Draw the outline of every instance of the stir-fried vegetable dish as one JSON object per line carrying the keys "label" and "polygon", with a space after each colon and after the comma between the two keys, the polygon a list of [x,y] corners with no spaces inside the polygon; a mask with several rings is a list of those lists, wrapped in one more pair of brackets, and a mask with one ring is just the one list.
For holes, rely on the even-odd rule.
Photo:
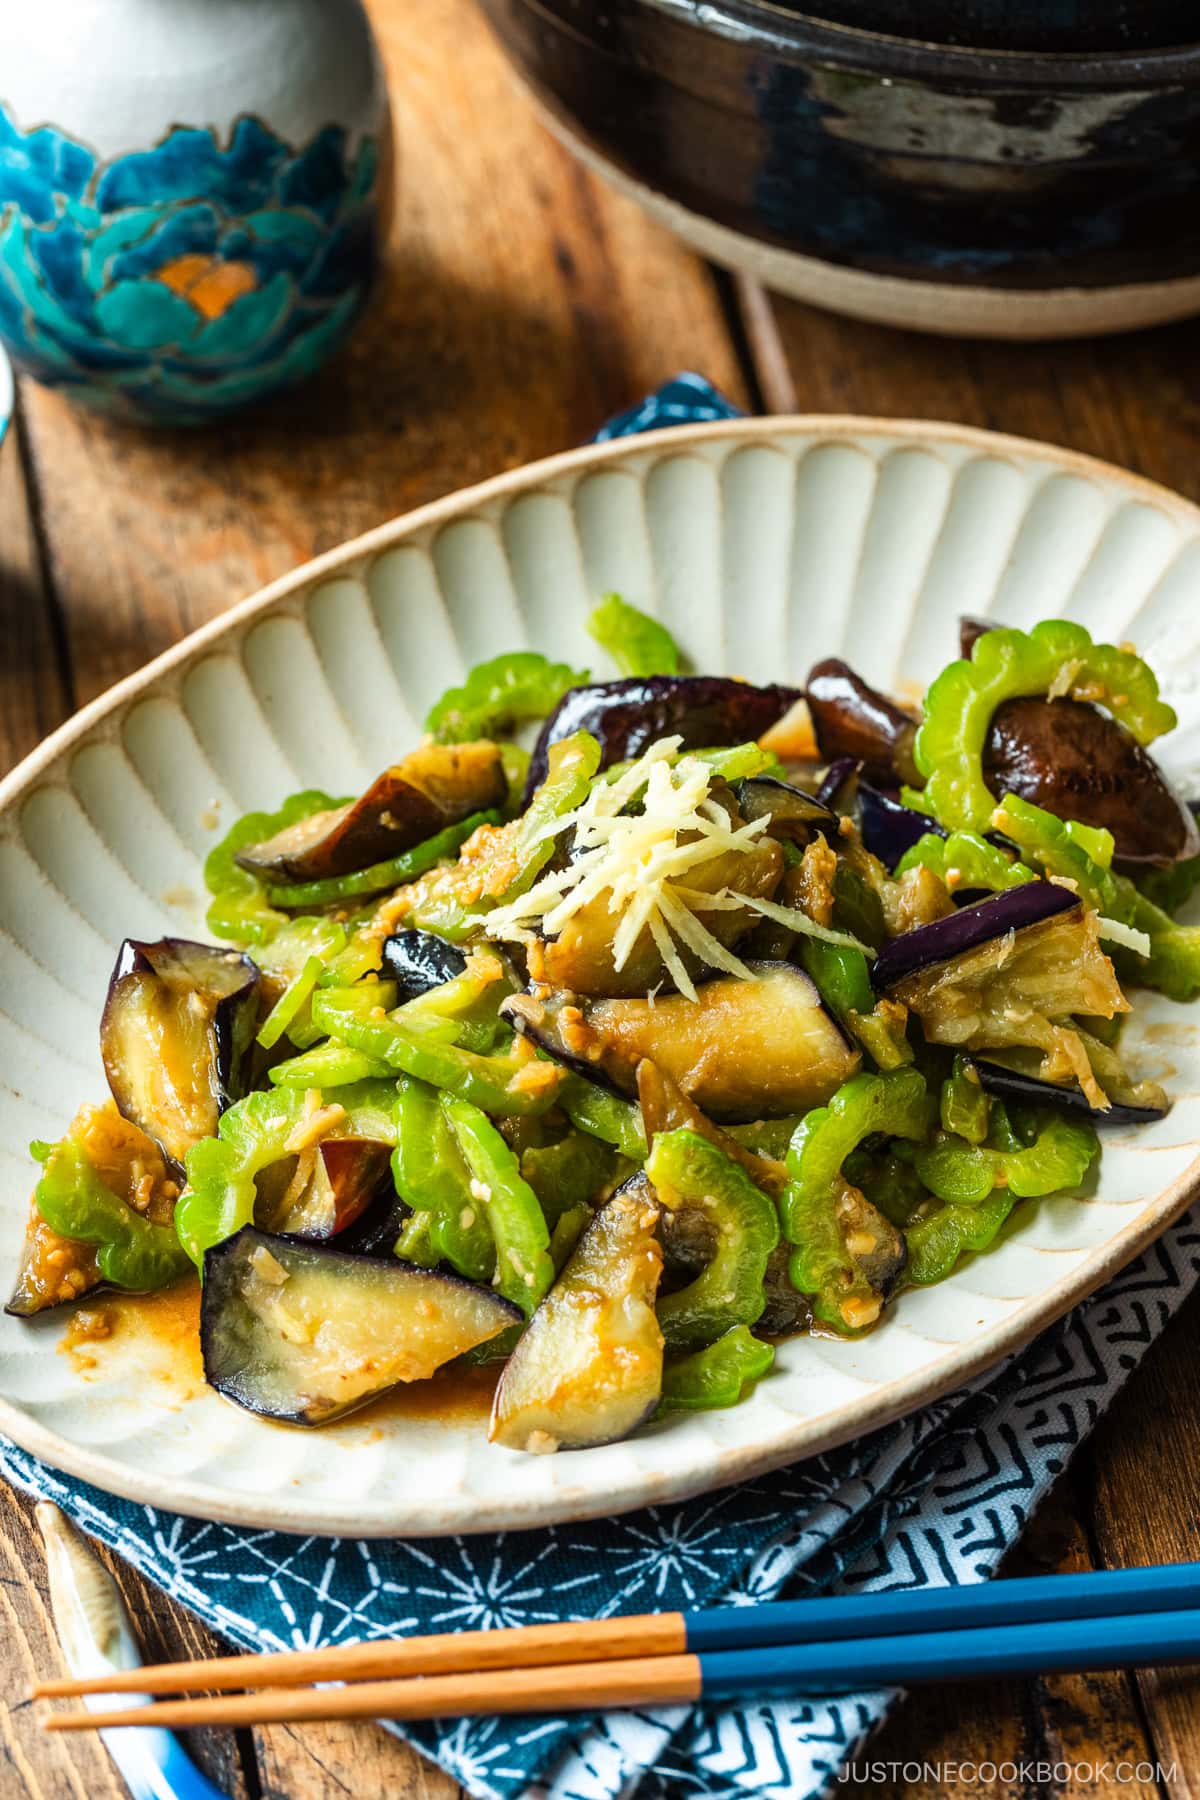
{"label": "stir-fried vegetable dish", "polygon": [[1119,1029],[1138,985],[1186,1002],[1200,993],[1200,930],[1174,917],[1200,878],[1197,820],[1165,780],[1151,748],[1176,720],[1132,647],[1095,644],[1078,624],[1050,620],[1027,632],[964,620],[962,652],[931,684],[918,717],[832,659],[794,688],[691,673],[663,625],[612,595],[593,614],[592,631],[623,673],[605,682],[527,650],[480,665],[431,709],[424,739],[355,798],[305,791],[237,822],[206,860],[211,942],[125,942],[117,957],[99,1030],[111,1100],[84,1105],[61,1142],[32,1146],[40,1167],[12,1313],[28,1317],[105,1287],[143,1294],[200,1272],[203,1367],[210,1385],[245,1409],[316,1427],[458,1360],[499,1366],[491,1439],[521,1453],[597,1446],[679,1411],[730,1406],[770,1374],[777,1339],[806,1330],[848,1338],[872,1330],[909,1285],[942,1282],[965,1255],[986,1252],[1031,1204],[1085,1182],[1107,1123],[1129,1130],[1166,1112],[1164,1091],[1126,1064]]}

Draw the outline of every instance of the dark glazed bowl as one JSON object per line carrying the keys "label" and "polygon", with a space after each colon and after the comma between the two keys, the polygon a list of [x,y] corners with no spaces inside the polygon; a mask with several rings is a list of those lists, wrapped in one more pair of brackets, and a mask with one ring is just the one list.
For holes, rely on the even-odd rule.
{"label": "dark glazed bowl", "polygon": [[[552,127],[570,147],[712,259],[752,273],[773,288],[856,316],[934,332],[1018,338],[1070,336],[1149,325],[1200,311],[1200,45],[1069,55],[920,42],[839,24],[755,0],[484,0],[484,10]],[[1139,12],[1124,0],[1098,12],[1117,41],[1131,16],[1165,30],[1166,0]],[[872,16],[912,14],[911,0],[827,0],[826,10]],[[1080,0],[1022,0],[1017,9],[1048,24],[1077,14]],[[938,2],[933,11],[985,20],[988,0],[954,8]]]}
{"label": "dark glazed bowl", "polygon": [[809,0],[769,0],[777,9],[863,30],[945,46],[968,46],[1005,51],[1046,51],[1065,54],[1129,51],[1171,47],[1189,42],[1196,32],[1195,0]]}

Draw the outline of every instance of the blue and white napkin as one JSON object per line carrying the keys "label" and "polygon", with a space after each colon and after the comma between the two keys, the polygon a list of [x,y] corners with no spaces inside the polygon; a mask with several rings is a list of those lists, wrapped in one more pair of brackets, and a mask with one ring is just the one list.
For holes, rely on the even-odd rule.
{"label": "blue and white napkin", "polygon": [[[254,1650],[312,1647],[375,1637],[765,1600],[825,1591],[881,1591],[982,1581],[990,1576],[1049,1487],[1200,1277],[1200,1218],[1187,1215],[1112,1283],[1018,1355],[943,1401],[849,1446],[723,1493],[609,1519],[525,1533],[432,1540],[359,1541],[296,1536],[206,1523],[118,1499],[59,1474],[0,1438],[0,1473],[30,1494],[52,1499],[77,1522],[237,1645]],[[746,1795],[799,1800],[825,1793],[897,1697],[881,1691],[853,1696],[805,1697],[709,1709],[616,1714],[596,1719],[503,1719],[398,1728],[480,1800],[627,1800],[727,1800]],[[604,429],[602,438],[737,413],[702,378],[686,373]]]}

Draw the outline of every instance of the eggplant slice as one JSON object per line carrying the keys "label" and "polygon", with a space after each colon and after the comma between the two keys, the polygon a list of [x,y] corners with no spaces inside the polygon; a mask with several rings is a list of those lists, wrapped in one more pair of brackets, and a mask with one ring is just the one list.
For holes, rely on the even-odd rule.
{"label": "eggplant slice", "polygon": [[664,1340],[654,1311],[663,1258],[655,1234],[660,1210],[645,1176],[638,1173],[597,1211],[559,1278],[542,1301],[504,1369],[495,1398],[490,1431],[491,1442],[532,1453],[585,1448],[622,1440],[654,1412],[661,1395]]}
{"label": "eggplant slice", "polygon": [[816,987],[804,972],[786,962],[748,963],[755,980],[721,976],[700,986],[694,1001],[680,995],[583,1001],[570,994],[534,992],[511,997],[501,1009],[517,1029],[562,1064],[624,1096],[636,1098],[638,1064],[647,1057],[699,1108],[717,1121],[740,1122],[792,1114],[826,1102],[859,1067],[860,1054],[823,1006]]}
{"label": "eggplant slice", "polygon": [[871,687],[844,660],[832,658],[817,663],[808,675],[806,695],[822,760],[831,763],[846,757],[859,761],[868,777],[888,785],[922,781],[911,756],[917,728],[916,720],[883,694]]}
{"label": "eggplant slice", "polygon": [[872,968],[872,979],[877,991],[890,991],[906,978],[1024,928],[1079,907],[1077,896],[1067,887],[1038,880],[1008,890],[890,940],[881,950]]}
{"label": "eggplant slice", "polygon": [[520,1322],[520,1311],[491,1290],[448,1274],[423,1270],[393,1259],[368,1258],[246,1227],[206,1253],[200,1330],[206,1380],[225,1397],[262,1416],[310,1426],[329,1423],[399,1385],[428,1378],[443,1365]]}
{"label": "eggplant slice", "polygon": [[384,975],[397,982],[399,1004],[419,997],[463,973],[467,965],[466,955],[462,949],[434,933],[416,929],[406,929],[392,933],[382,945],[382,967]]}
{"label": "eggplant slice", "polygon": [[689,1285],[714,1258],[718,1247],[717,1231],[714,1221],[703,1211],[694,1207],[682,1206],[663,1210],[658,1230],[664,1263],[662,1290],[665,1295]]}
{"label": "eggplant slice", "polygon": [[[106,1187],[157,1225],[171,1225],[178,1188],[170,1176],[158,1145],[119,1112],[110,1099],[101,1105],[83,1104],[72,1121],[69,1132]],[[12,1294],[4,1309],[11,1316],[30,1317],[55,1306],[75,1303],[86,1294],[105,1286],[100,1277],[96,1245],[60,1235],[43,1218],[34,1195],[31,1199],[19,1270]]]}
{"label": "eggplant slice", "polygon": [[[1073,820],[1112,832],[1118,862],[1162,867],[1198,854],[1200,838],[1193,813],[1171,788],[1157,762],[1114,717],[1088,704],[1067,698],[1031,697],[1004,702],[993,715],[985,743],[983,765],[988,788],[1000,799],[1010,791],[1065,820]],[[979,638],[1003,623],[964,615],[959,622],[960,656],[969,659]]]}
{"label": "eggplant slice", "polygon": [[535,789],[546,778],[549,746],[580,731],[587,731],[601,743],[601,768],[636,757],[663,736],[681,736],[684,750],[756,741],[803,697],[799,689],[775,685],[759,687],[729,678],[709,676],[652,676],[631,678],[570,689],[544,724],[532,754],[523,804],[527,805]]}
{"label": "eggplant slice", "polygon": [[818,834],[836,838],[839,825],[838,815],[812,794],[773,777],[760,777],[734,782],[732,790],[741,819],[748,823],[762,817],[770,819],[765,833],[777,840],[790,842],[804,848]]}
{"label": "eggplant slice", "polygon": [[847,810],[845,804],[851,797],[852,787],[856,789],[861,765],[857,758],[841,757],[828,764],[815,791],[815,797],[819,803],[836,812]]}
{"label": "eggplant slice", "polygon": [[155,1140],[176,1168],[182,1167],[188,1149],[201,1139],[215,1134],[220,1114],[245,1093],[259,1005],[259,971],[250,959],[231,950],[168,937],[153,943],[125,940],[110,981],[100,1028],[101,1053],[110,1089],[121,1114]]}
{"label": "eggplant slice", "polygon": [[810,1329],[813,1318],[812,1298],[801,1293],[792,1285],[789,1268],[795,1247],[785,1241],[777,1245],[769,1257],[764,1277],[765,1308],[753,1327],[754,1337],[772,1339],[798,1335]]}
{"label": "eggplant slice", "polygon": [[[590,995],[620,997],[640,995],[671,980],[661,954],[648,928],[639,934],[621,970],[616,970],[613,955],[614,918],[608,892],[601,892],[567,921],[556,939],[540,940],[529,956],[530,975],[551,986]],[[769,899],[776,892],[784,873],[784,854],[777,840],[764,834],[749,850],[730,850],[689,871],[687,884],[692,890],[716,894],[726,887],[753,898]],[[730,949],[761,924],[761,915],[747,906],[706,912],[696,909],[709,934]],[[695,980],[706,972],[702,959],[689,945],[676,945],[681,959]]]}
{"label": "eggplant slice", "polygon": [[1028,1105],[1049,1105],[1084,1114],[1096,1125],[1122,1125],[1151,1123],[1166,1116],[1167,1105],[1140,1105],[1116,1100],[1106,1109],[1094,1108],[1078,1084],[1051,1083],[992,1059],[975,1058],[973,1064],[983,1090],[1000,1099]]}
{"label": "eggplant slice", "polygon": [[234,857],[239,866],[268,881],[290,883],[315,881],[349,874],[391,858],[474,813],[502,805],[507,791],[500,748],[489,741],[456,745],[425,745],[382,773],[359,798],[343,806],[310,815],[260,843],[247,846]]}
{"label": "eggplant slice", "polygon": [[321,1241],[332,1239],[356,1224],[385,1188],[390,1199],[395,1197],[390,1175],[391,1144],[360,1137],[327,1137],[314,1148],[310,1176],[297,1187],[295,1179],[298,1158],[285,1158],[271,1166],[258,1181],[257,1223],[273,1233]]}
{"label": "eggplant slice", "polygon": [[[1008,907],[1008,927],[978,938],[949,956],[917,960],[904,976],[889,981],[890,993],[918,1016],[926,1041],[969,1051],[1040,1053],[1033,1073],[1053,1084],[1078,1083],[1092,1106],[1107,1111],[1112,1100],[1162,1098],[1153,1083],[1128,1095],[1129,1082],[1116,1058],[1086,1032],[1086,1018],[1110,1018],[1130,1010],[1099,940],[1096,916],[1085,912],[1068,890],[1059,890],[1071,904],[1039,919],[1021,919]],[[964,924],[972,913],[990,913],[993,925],[998,921],[998,903],[1025,896],[1042,883],[1019,887],[907,936],[927,939],[940,928]]]}
{"label": "eggplant slice", "polygon": [[858,785],[859,825],[864,848],[879,859],[890,873],[906,852],[929,832],[943,838],[948,835],[946,828],[931,816],[904,805],[897,794],[860,780]]}
{"label": "eggplant slice", "polygon": [[11,1295],[3,1309],[12,1317],[30,1318],[55,1306],[73,1304],[102,1286],[96,1246],[61,1236],[42,1217],[35,1199],[31,1199],[19,1266]]}
{"label": "eggplant slice", "polygon": [[1049,699],[1035,697],[1012,699],[998,707],[990,723],[983,754],[983,772],[988,787],[998,801],[1011,792],[1059,817],[1112,832],[1118,861],[1145,866],[1164,866],[1195,854],[1200,847],[1195,818],[1167,782],[1156,761],[1117,720],[1089,704],[1067,698]]}
{"label": "eggplant slice", "polygon": [[903,1232],[888,1219],[858,1187],[843,1179],[836,1199],[836,1214],[847,1258],[852,1266],[884,1303],[894,1294],[902,1278],[908,1261],[907,1242]]}

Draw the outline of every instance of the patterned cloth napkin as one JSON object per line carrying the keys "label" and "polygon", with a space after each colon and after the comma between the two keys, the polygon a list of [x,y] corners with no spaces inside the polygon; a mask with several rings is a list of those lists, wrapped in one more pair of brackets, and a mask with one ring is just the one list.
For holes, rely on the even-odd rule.
{"label": "patterned cloth napkin", "polygon": [[[0,1438],[0,1472],[28,1493],[56,1501],[78,1523],[240,1647],[258,1650],[319,1646],[384,1636],[758,1601],[825,1591],[885,1591],[988,1579],[1066,1462],[1200,1277],[1200,1217],[1187,1215],[1117,1279],[1013,1359],[942,1401],[854,1444],[730,1491],[603,1521],[501,1536],[361,1542],[240,1530],[128,1503],[58,1474]],[[405,1735],[481,1800],[627,1800],[718,1800],[747,1795],[799,1800],[825,1793],[897,1697],[881,1691],[853,1696],[805,1697],[707,1709],[624,1713],[596,1719],[499,1719],[403,1728]],[[734,416],[735,410],[698,376],[683,375],[599,434],[611,438],[666,424]]]}

